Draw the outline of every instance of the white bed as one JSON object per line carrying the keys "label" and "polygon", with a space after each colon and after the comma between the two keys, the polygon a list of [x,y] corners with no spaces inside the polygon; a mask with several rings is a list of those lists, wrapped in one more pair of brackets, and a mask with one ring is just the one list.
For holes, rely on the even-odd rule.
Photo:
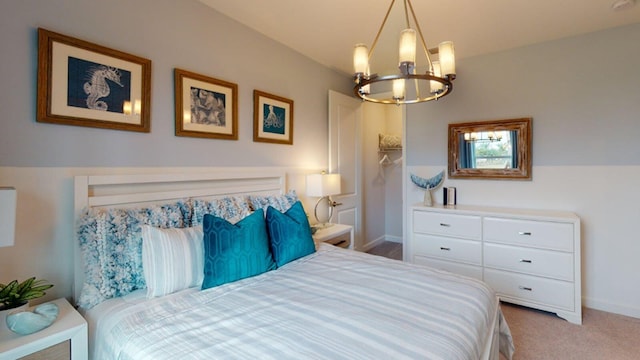
{"label": "white bed", "polygon": [[[262,274],[204,290],[194,287],[160,297],[148,298],[144,289],[104,301],[83,312],[90,326],[90,352],[94,359],[167,359],[254,358],[373,359],[377,358],[412,359],[498,359],[499,348],[508,359],[512,354],[512,342],[495,293],[480,281],[424,267],[321,244],[314,253]],[[75,178],[75,207],[78,218],[87,207],[127,207],[187,198],[206,198],[247,194],[283,195],[286,189],[285,173],[279,170],[262,171],[217,171],[212,174],[176,174],[128,176],[84,176]],[[83,264],[77,261],[75,299],[79,299],[85,272]]]}

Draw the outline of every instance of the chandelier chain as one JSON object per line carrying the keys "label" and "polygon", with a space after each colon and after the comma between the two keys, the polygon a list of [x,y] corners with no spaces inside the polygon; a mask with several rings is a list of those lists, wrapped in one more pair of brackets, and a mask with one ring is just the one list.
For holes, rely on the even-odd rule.
{"label": "chandelier chain", "polygon": [[[429,54],[429,50],[426,43],[416,16],[411,2],[409,0],[405,0],[408,2],[411,12],[418,34],[419,34],[422,45],[424,51],[428,62],[428,69],[429,73],[433,74],[434,72],[432,61]],[[406,10],[406,3],[405,5],[405,12]]]}
{"label": "chandelier chain", "polygon": [[371,49],[368,54],[368,59],[370,60],[373,53],[375,49],[375,47],[381,34],[390,14],[392,9],[395,2],[395,0],[392,0],[382,23],[379,29],[372,45]]}

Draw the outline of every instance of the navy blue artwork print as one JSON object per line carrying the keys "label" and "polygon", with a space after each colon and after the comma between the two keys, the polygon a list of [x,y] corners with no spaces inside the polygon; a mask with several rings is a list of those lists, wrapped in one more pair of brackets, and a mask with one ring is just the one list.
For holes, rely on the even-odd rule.
{"label": "navy blue artwork print", "polygon": [[264,116],[263,123],[263,132],[268,133],[279,134],[283,135],[285,132],[285,109],[281,107],[276,106],[269,104],[263,104],[263,112]]}
{"label": "navy blue artwork print", "polygon": [[190,87],[190,106],[191,114],[190,123],[219,126],[226,126],[226,113],[225,108],[226,98],[225,94],[194,87]]}
{"label": "navy blue artwork print", "polygon": [[72,57],[68,57],[68,76],[67,105],[75,107],[119,113],[124,113],[123,105],[125,101],[130,102],[131,86],[131,72],[126,70],[120,69],[89,61]]}

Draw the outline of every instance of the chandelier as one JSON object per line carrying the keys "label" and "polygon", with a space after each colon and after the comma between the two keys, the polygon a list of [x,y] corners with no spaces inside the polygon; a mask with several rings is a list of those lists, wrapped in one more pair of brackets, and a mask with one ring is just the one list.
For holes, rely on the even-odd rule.
{"label": "chandelier", "polygon": [[476,132],[464,133],[464,140],[470,142],[491,142],[498,141],[496,142],[502,141],[503,133],[500,131],[496,132],[490,131],[486,133],[486,138],[484,132]]}
{"label": "chandelier", "polygon": [[[392,0],[388,10],[380,27],[370,50],[363,44],[356,45],[354,51],[354,80],[356,84],[354,88],[355,95],[365,101],[387,104],[409,104],[436,100],[452,92],[452,81],[456,78],[454,50],[453,43],[449,41],[440,43],[437,49],[428,49],[416,17],[410,0],[403,0],[406,29],[401,32],[399,46],[399,74],[383,75],[371,74],[369,66],[376,45],[396,0]],[[425,73],[418,73],[416,69],[416,45],[417,35],[419,35],[421,47],[425,54],[427,61]],[[438,54],[438,60],[431,61],[431,54]],[[409,11],[414,24],[415,30],[410,25]]]}

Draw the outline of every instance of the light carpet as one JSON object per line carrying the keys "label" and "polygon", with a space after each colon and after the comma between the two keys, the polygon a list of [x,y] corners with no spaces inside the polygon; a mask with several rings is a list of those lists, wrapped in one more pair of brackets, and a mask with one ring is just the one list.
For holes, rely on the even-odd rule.
{"label": "light carpet", "polygon": [[572,324],[554,314],[509,304],[501,303],[502,310],[511,330],[516,349],[513,360],[529,360],[564,359],[597,360],[605,359],[618,360],[635,360],[640,359],[640,319],[605,312],[591,309],[583,308],[583,322],[582,326]]}

